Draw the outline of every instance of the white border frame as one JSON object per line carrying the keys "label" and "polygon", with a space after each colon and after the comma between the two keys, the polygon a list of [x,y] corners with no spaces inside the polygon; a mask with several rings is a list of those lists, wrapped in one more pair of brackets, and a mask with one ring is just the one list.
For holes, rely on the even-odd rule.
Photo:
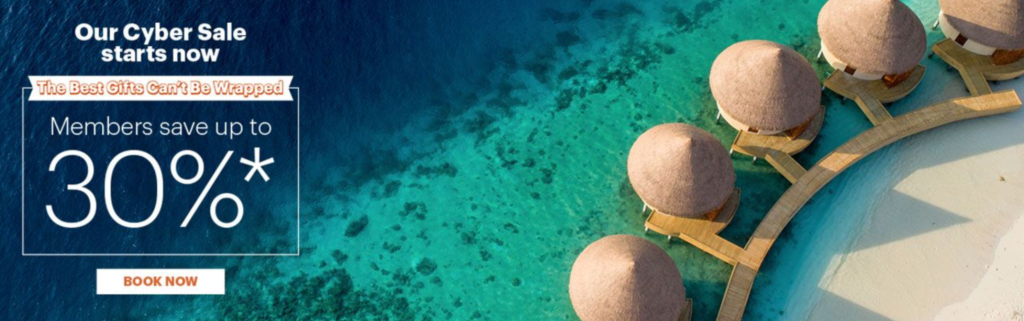
{"label": "white border frame", "polygon": [[21,253],[23,257],[129,257],[136,256],[159,257],[279,257],[296,257],[301,255],[301,87],[288,87],[296,90],[296,166],[296,194],[297,198],[296,209],[296,251],[292,253],[26,253],[25,248],[25,131],[25,90],[33,88],[29,87],[21,87],[22,104],[21,109],[21,208],[22,215],[21,244]]}

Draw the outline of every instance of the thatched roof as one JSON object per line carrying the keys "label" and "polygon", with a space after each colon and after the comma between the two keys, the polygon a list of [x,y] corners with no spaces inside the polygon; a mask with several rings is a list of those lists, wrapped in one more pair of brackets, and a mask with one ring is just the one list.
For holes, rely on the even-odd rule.
{"label": "thatched roof", "polygon": [[714,210],[723,204],[731,194],[735,183],[735,176],[730,156],[721,143],[712,135],[699,128],[679,123],[670,123],[655,126],[638,137],[631,148],[628,158],[627,171],[630,182],[637,193],[647,204],[657,211],[674,216],[696,218]]}
{"label": "thatched roof", "polygon": [[807,122],[819,111],[821,102],[821,91],[816,73],[806,59],[794,50],[786,46],[774,42],[759,40],[750,40],[734,44],[719,54],[712,66],[709,79],[711,91],[719,106],[732,118],[746,125],[762,130],[781,131],[794,128]]}
{"label": "thatched roof", "polygon": [[602,320],[673,321],[678,319],[682,311],[686,295],[680,274],[677,267],[665,251],[647,240],[632,235],[614,235],[605,237],[587,246],[573,264],[569,282],[569,295],[575,311],[582,321]]}
{"label": "thatched roof", "polygon": [[829,0],[821,10],[818,19],[818,29],[822,42],[834,56],[857,70],[877,74],[897,74],[910,70],[920,62],[926,50],[926,37],[924,28],[916,14],[899,0]]}
{"label": "thatched roof", "polygon": [[1024,48],[1024,1],[1016,0],[940,0],[939,4],[950,25],[968,38],[985,45],[999,49],[1019,49]]}

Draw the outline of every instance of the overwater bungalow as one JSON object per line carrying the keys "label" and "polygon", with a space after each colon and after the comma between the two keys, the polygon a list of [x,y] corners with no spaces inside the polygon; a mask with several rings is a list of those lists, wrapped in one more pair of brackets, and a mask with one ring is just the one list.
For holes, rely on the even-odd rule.
{"label": "overwater bungalow", "polygon": [[911,93],[922,80],[925,68],[919,64],[926,50],[926,39],[924,27],[914,12],[899,0],[829,0],[821,9],[818,19],[818,29],[821,40],[821,51],[818,57],[824,57],[836,71],[826,79],[825,86],[840,95],[855,100],[875,126],[892,118],[882,104],[898,100]]}
{"label": "overwater bungalow", "polygon": [[805,149],[820,131],[824,118],[824,109],[821,105],[821,91],[816,73],[807,60],[793,49],[774,42],[759,40],[738,42],[724,50],[714,61],[709,78],[711,91],[717,104],[719,117],[739,131],[730,151],[738,151],[756,158],[767,157],[776,166],[783,175],[792,180],[804,169],[789,156]]}
{"label": "overwater bungalow", "polygon": [[655,126],[638,137],[630,150],[627,163],[627,173],[632,186],[644,203],[644,212],[649,207],[652,211],[645,224],[645,228],[671,237],[691,231],[720,231],[733,217],[739,201],[739,190],[734,188],[736,178],[730,156],[722,144],[711,134],[699,128],[681,123],[670,123]]}
{"label": "overwater bungalow", "polygon": [[[644,204],[644,212],[652,208],[644,227],[672,238],[676,236],[733,267],[716,320],[731,321],[742,320],[759,271],[765,264],[770,250],[800,210],[830,182],[844,171],[875,152],[905,137],[953,122],[1016,111],[1022,106],[1018,94],[1013,89],[987,95],[948,100],[892,118],[882,103],[898,100],[911,92],[921,80],[925,68],[917,64],[923,56],[925,43],[923,27],[912,11],[900,2],[887,0],[831,0],[825,5],[819,18],[819,29],[822,34],[822,55],[836,70],[825,80],[825,86],[840,95],[854,100],[876,126],[857,135],[824,156],[787,190],[765,215],[743,246],[717,235],[733,216],[738,205],[739,195],[729,153],[712,135],[698,128],[683,124],[662,124],[639,136],[629,152],[627,174],[630,182]],[[811,99],[805,95],[806,80],[799,80],[806,67],[788,60],[792,53],[771,42],[747,42],[734,45],[719,55],[712,69],[711,84],[721,117],[738,130],[741,136],[800,138],[804,133],[795,134],[796,129],[805,125],[810,111],[792,109],[809,107]],[[604,239],[586,248],[575,262],[570,280],[570,296],[577,313],[582,320],[646,320],[671,319],[677,310],[646,315],[639,313],[658,308],[645,305],[651,298],[661,299],[663,295],[644,292],[652,286],[614,276],[624,263],[631,272],[638,271],[635,257],[607,251],[590,250]],[[765,148],[765,158],[777,168],[778,150]],[[978,55],[952,44],[954,48],[992,62],[991,56]],[[659,307],[669,306],[679,298],[659,302]],[[988,70],[978,73],[989,78]],[[651,273],[635,273],[633,278]],[[596,274],[582,277],[576,273]]]}
{"label": "overwater bungalow", "polygon": [[692,303],[686,299],[686,292],[678,268],[666,252],[654,244],[642,238],[630,235],[614,235],[604,237],[588,245],[577,258],[572,267],[569,283],[569,294],[574,310],[582,321],[611,320],[654,320],[673,321],[690,319]]}
{"label": "overwater bungalow", "polygon": [[1024,2],[1017,0],[939,0],[941,10],[935,26],[939,27],[947,38],[934,46],[934,52],[953,67],[959,70],[972,94],[977,95],[991,93],[987,80],[995,81],[1015,78],[1024,74],[1024,38]]}

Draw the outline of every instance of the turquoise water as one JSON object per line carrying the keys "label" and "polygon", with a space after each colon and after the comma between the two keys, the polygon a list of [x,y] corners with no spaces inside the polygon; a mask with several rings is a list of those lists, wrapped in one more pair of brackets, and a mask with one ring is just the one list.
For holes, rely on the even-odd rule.
{"label": "turquoise water", "polygon": [[[826,293],[820,287],[842,263],[844,255],[852,250],[858,235],[870,219],[875,201],[894,188],[901,178],[892,176],[900,165],[900,157],[914,157],[913,153],[903,152],[904,145],[914,141],[914,137],[895,143],[874,153],[839,176],[819,192],[792,221],[777,242],[763,265],[747,308],[747,318],[757,320],[806,320],[814,305]],[[923,82],[909,97],[888,106],[894,116],[944,100],[969,95],[958,74],[940,59],[931,55],[930,47],[922,63],[927,69]],[[937,1],[904,1],[914,10],[925,25],[930,27],[939,11]],[[853,110],[857,107],[850,101],[834,104],[829,112],[841,109]],[[941,31],[932,31],[928,28],[929,45],[942,40]],[[835,131],[835,123],[826,125],[824,133]],[[845,130],[860,131],[862,125]],[[850,302],[852,309],[863,309]]]}
{"label": "turquoise water", "polygon": [[[611,233],[643,235],[641,204],[626,180],[626,155],[633,140],[646,129],[664,122],[686,122],[708,130],[725,143],[731,141],[736,131],[714,121],[714,105],[707,87],[707,75],[714,57],[731,43],[749,39],[766,39],[786,43],[811,60],[817,52],[816,15],[824,1],[805,1],[639,2],[589,1],[527,15],[552,32],[544,42],[519,46],[506,56],[494,57],[495,68],[483,77],[486,84],[455,95],[467,98],[440,103],[460,105],[441,122],[427,116],[374,138],[385,144],[404,147],[391,156],[406,162],[396,170],[382,170],[353,186],[351,172],[341,165],[304,180],[302,257],[291,259],[244,258],[228,262],[230,280],[229,295],[217,301],[196,300],[186,303],[209,312],[211,318],[334,316],[356,319],[576,319],[566,292],[570,268],[577,254],[589,243]],[[834,181],[799,214],[772,252],[756,285],[747,312],[748,319],[760,320],[800,318],[816,295],[812,290],[827,258],[847,244],[867,211],[861,204],[876,197],[888,181],[870,175],[894,163],[888,148]],[[695,299],[695,320],[714,319],[731,267],[681,241],[668,242],[653,233],[645,237],[664,248],[677,263],[690,296]],[[742,195],[740,213],[722,235],[740,245],[789,184],[766,163],[736,155],[734,159]],[[846,140],[871,126],[854,105],[826,94],[827,121],[819,140],[797,159],[808,166]],[[932,60],[925,83],[910,99],[893,105],[896,114],[916,107],[931,84],[952,77]],[[909,4],[930,24],[937,9],[921,0]],[[829,70],[824,63],[815,63],[821,77]],[[188,311],[169,318],[192,316]]]}

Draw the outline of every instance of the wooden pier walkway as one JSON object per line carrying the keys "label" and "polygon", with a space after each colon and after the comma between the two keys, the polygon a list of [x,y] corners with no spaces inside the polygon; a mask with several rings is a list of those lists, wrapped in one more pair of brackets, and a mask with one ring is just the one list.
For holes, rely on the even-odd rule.
{"label": "wooden pier walkway", "polygon": [[884,105],[878,100],[858,96],[854,100],[861,110],[868,118],[871,123],[876,126],[886,121],[892,120],[893,118]]}
{"label": "wooden pier walkway", "polygon": [[737,152],[757,158],[764,158],[786,178],[792,182],[806,170],[790,156],[802,151],[808,147],[818,135],[823,125],[825,116],[825,110],[823,105],[820,110],[802,132],[794,137],[781,133],[773,135],[759,135],[743,131],[739,131],[731,146],[731,151]]}
{"label": "wooden pier walkway", "polygon": [[[729,246],[738,247],[714,234],[712,239],[698,240],[705,243],[697,246],[702,249],[718,251],[716,257],[726,256],[728,260],[722,259],[734,266],[717,319],[722,321],[741,320],[745,309],[754,280],[761,265],[771,247],[789,222],[813,195],[840,173],[873,152],[902,138],[936,127],[957,121],[1009,112],[1019,109],[1021,102],[1016,92],[1011,90],[982,96],[954,99],[917,110],[881,123],[855,137],[827,155],[797,179],[770,210],[755,231],[744,248],[738,252]],[[710,242],[725,242],[730,244],[706,244]]]}
{"label": "wooden pier walkway", "polygon": [[853,78],[841,72],[833,72],[824,82],[825,87],[846,98],[854,100],[867,117],[876,126],[893,118],[883,104],[893,102],[903,98],[911,93],[919,84],[923,78],[925,71],[925,66],[917,65],[907,79],[890,89],[882,80],[866,81]]}
{"label": "wooden pier walkway", "polygon": [[765,158],[770,150],[776,150],[791,155],[798,153],[806,149],[817,136],[821,129],[825,118],[825,109],[821,106],[821,111],[813,118],[808,126],[797,137],[791,137],[783,133],[772,135],[760,135],[751,133],[744,131],[739,131],[731,146],[731,150],[751,156]]}
{"label": "wooden pier walkway", "polygon": [[792,183],[794,183],[802,176],[806,173],[806,169],[801,166],[791,155],[775,150],[770,150],[767,154],[765,158],[768,162],[788,180]]}
{"label": "wooden pier walkway", "polygon": [[670,237],[677,237],[724,261],[734,265],[742,249],[738,246],[724,239],[717,235],[733,218],[739,206],[741,191],[735,188],[733,193],[719,211],[714,220],[685,218],[652,211],[645,222],[645,228]]}
{"label": "wooden pier walkway", "polygon": [[951,39],[946,39],[933,46],[933,52],[955,69],[959,71],[970,93],[975,96],[992,93],[988,81],[995,81],[1012,79],[1024,75],[1024,59],[1005,65],[993,65],[991,57],[978,55],[971,52],[957,45]]}

